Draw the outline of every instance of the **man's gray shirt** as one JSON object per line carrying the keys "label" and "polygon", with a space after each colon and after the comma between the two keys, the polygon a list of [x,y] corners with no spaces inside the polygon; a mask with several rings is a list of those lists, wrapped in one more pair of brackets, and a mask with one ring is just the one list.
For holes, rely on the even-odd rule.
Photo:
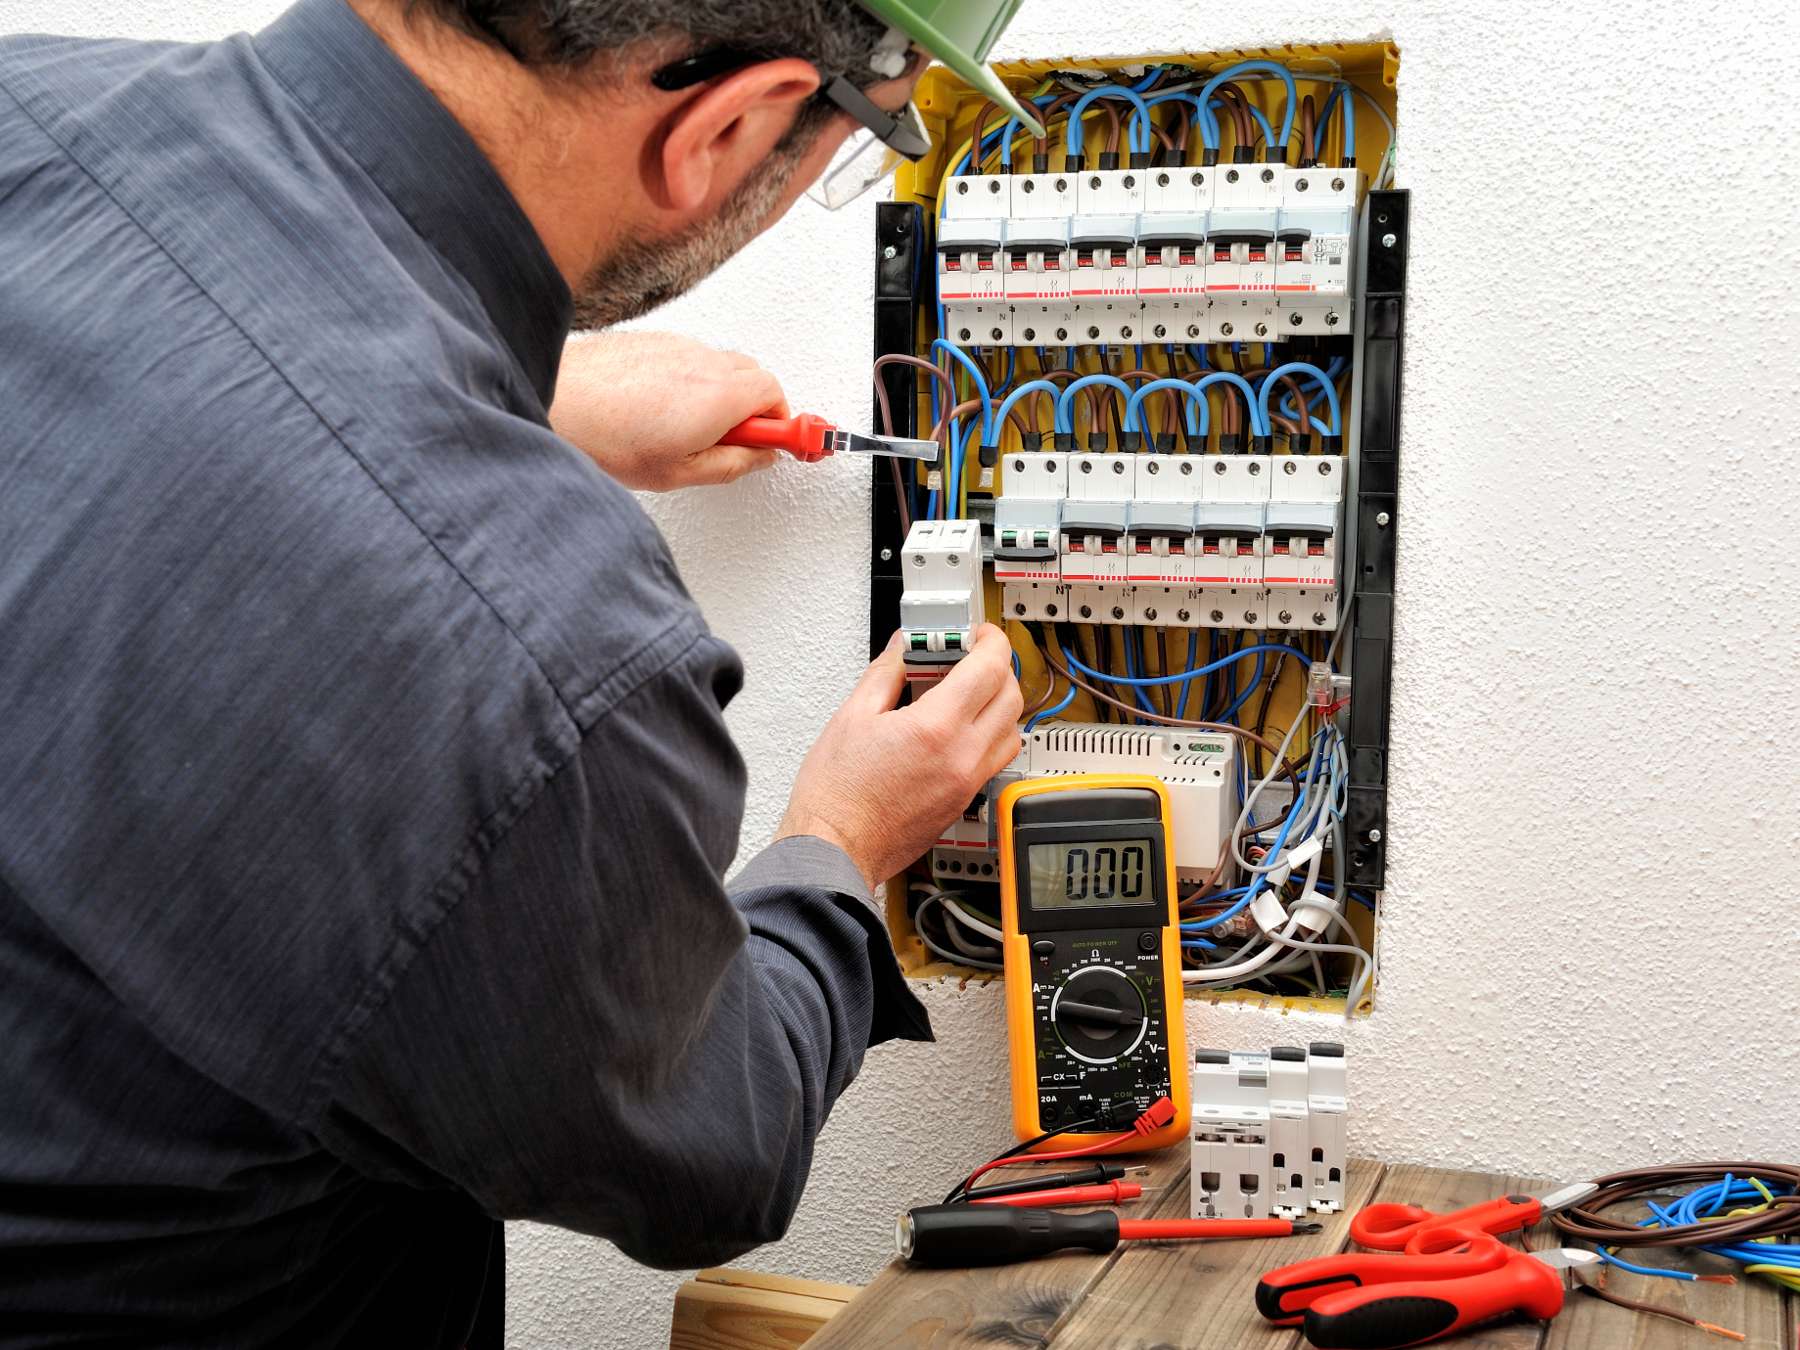
{"label": "man's gray shirt", "polygon": [[25,37],[0,40],[0,1183],[0,1343],[461,1345],[494,1267],[498,1217],[535,1218],[610,1238],[636,1259],[672,1267],[716,1262],[781,1233],[799,1197],[816,1133],[871,1042],[929,1034],[849,859],[816,839],[777,843],[724,888],[740,825],[745,773],[721,718],[742,667],[702,622],[659,535],[633,499],[546,425],[571,302],[531,226],[474,142],[340,0],[305,0],[261,35],[194,47]]}

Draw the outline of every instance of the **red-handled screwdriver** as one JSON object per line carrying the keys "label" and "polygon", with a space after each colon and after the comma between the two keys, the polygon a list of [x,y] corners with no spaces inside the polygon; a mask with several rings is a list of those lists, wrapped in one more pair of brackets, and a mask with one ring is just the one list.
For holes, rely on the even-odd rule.
{"label": "red-handled screwdriver", "polygon": [[1194,1240],[1279,1237],[1320,1231],[1320,1224],[1273,1219],[1250,1220],[1125,1220],[1109,1209],[1080,1214],[1008,1206],[952,1204],[914,1208],[901,1216],[896,1230],[899,1255],[912,1264],[939,1267],[965,1267],[1004,1264],[1074,1247],[1102,1254],[1113,1250],[1121,1240]]}
{"label": "red-handled screwdriver", "polygon": [[884,455],[935,463],[940,455],[936,441],[885,436],[865,435],[843,430],[814,414],[799,414],[789,418],[751,417],[732,428],[720,438],[720,444],[735,445],[785,451],[802,462],[813,463],[836,453]]}

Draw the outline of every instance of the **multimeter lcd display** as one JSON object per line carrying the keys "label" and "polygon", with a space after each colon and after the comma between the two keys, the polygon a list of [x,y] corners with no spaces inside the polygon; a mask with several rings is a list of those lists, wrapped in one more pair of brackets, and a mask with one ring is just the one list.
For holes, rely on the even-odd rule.
{"label": "multimeter lcd display", "polygon": [[1154,904],[1158,899],[1153,871],[1155,856],[1149,838],[1033,844],[1028,849],[1031,907],[1039,910]]}

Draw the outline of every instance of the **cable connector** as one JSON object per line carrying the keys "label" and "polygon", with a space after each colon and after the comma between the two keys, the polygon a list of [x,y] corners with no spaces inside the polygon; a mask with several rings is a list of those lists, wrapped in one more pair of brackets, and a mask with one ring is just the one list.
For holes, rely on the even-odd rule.
{"label": "cable connector", "polygon": [[1335,673],[1327,662],[1315,661],[1309,665],[1307,680],[1307,701],[1309,706],[1320,709],[1327,709],[1348,699],[1352,681],[1350,676]]}
{"label": "cable connector", "polygon": [[1171,1099],[1163,1096],[1138,1117],[1133,1126],[1134,1131],[1141,1136],[1148,1136],[1171,1125],[1175,1118],[1176,1113]]}

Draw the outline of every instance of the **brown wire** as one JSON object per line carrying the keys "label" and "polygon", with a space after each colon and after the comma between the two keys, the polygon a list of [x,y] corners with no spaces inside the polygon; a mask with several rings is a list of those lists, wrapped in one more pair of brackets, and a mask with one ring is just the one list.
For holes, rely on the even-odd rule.
{"label": "brown wire", "polygon": [[997,111],[997,105],[991,100],[984,100],[977,112],[972,128],[970,161],[972,173],[976,175],[983,173],[981,148],[985,134],[986,123],[990,113]]}
{"label": "brown wire", "polygon": [[1040,117],[1040,122],[1045,130],[1045,134],[1034,139],[1034,155],[1047,157],[1051,118],[1058,112],[1066,108],[1079,98],[1078,94],[1071,92],[1060,96],[1047,105]]}
{"label": "brown wire", "polygon": [[1172,149],[1176,152],[1176,157],[1179,164],[1185,165],[1190,162],[1189,144],[1192,133],[1192,125],[1188,103],[1181,99],[1175,99],[1170,101],[1176,110],[1178,131],[1174,138]]}
{"label": "brown wire", "polygon": [[[945,382],[952,400],[955,396],[954,382],[947,373],[928,361],[908,355],[895,353],[878,357],[871,370],[884,434],[894,435],[893,413],[881,372],[890,365],[905,365],[922,369]],[[899,460],[889,457],[889,468],[895,496],[902,537],[910,530],[912,522],[905,483]],[[940,460],[947,456],[947,442],[935,431],[930,439],[939,439]]]}
{"label": "brown wire", "polygon": [[1313,144],[1316,119],[1314,97],[1309,93],[1302,99],[1300,117],[1300,138],[1304,162],[1311,162],[1309,147]]}
{"label": "brown wire", "polygon": [[1666,1228],[1646,1228],[1606,1218],[1601,1211],[1613,1205],[1721,1179],[1728,1174],[1783,1183],[1800,1190],[1800,1165],[1741,1162],[1709,1162],[1639,1168],[1610,1174],[1595,1180],[1599,1189],[1582,1204],[1550,1216],[1553,1224],[1564,1236],[1608,1247],[1679,1247],[1741,1243],[1767,1237],[1800,1234],[1800,1194],[1776,1197],[1764,1212],[1735,1219],[1721,1219]]}
{"label": "brown wire", "polygon": [[1248,148],[1254,146],[1255,132],[1247,98],[1235,83],[1222,84],[1215,91],[1233,117],[1235,129],[1236,145]]}

